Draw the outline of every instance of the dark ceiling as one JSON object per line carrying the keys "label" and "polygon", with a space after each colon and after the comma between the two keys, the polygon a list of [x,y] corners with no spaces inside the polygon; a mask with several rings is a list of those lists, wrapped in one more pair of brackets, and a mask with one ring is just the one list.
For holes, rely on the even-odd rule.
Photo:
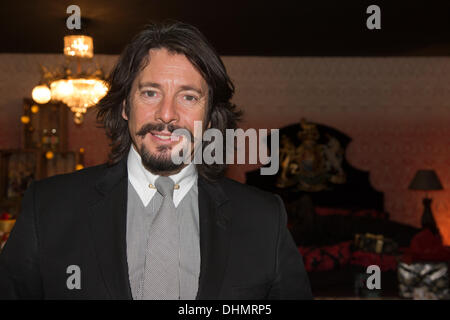
{"label": "dark ceiling", "polygon": [[[81,8],[82,17],[88,20],[82,27],[94,37],[95,53],[118,54],[129,40],[148,22],[174,19],[193,24],[203,32],[221,55],[294,56],[414,56],[440,55],[445,56],[450,55],[450,1],[407,1],[393,0],[388,3],[377,1],[341,1],[337,0],[295,1],[274,0],[270,1],[241,1],[149,0],[69,0],[44,0],[38,1],[0,0],[0,27],[1,33],[0,52],[17,53],[62,53],[62,39],[67,30],[65,26],[66,8],[73,3]],[[373,31],[366,29],[366,7],[371,4],[378,4],[381,8],[382,29]]]}

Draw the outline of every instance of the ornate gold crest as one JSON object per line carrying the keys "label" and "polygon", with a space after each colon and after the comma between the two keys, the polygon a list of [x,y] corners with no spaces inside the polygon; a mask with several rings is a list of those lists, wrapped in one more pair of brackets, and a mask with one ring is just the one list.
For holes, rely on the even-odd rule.
{"label": "ornate gold crest", "polygon": [[346,182],[346,175],[342,167],[344,152],[338,139],[326,133],[322,139],[315,123],[308,123],[305,119],[300,120],[301,130],[297,132],[296,144],[292,138],[282,134],[280,146],[280,154],[281,172],[277,179],[277,187],[281,188],[294,187],[302,191],[319,191],[329,189],[332,184],[341,184]]}

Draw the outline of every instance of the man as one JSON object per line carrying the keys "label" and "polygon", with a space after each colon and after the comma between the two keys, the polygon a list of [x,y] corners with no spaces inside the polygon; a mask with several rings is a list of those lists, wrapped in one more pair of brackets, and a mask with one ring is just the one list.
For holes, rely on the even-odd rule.
{"label": "man", "polygon": [[93,299],[312,299],[308,280],[301,257],[286,226],[286,212],[279,197],[222,177],[226,166],[219,164],[176,164],[172,159],[183,143],[192,143],[197,137],[190,139],[174,133],[178,128],[194,134],[194,121],[201,121],[204,129],[215,128],[223,132],[228,128],[235,128],[240,114],[230,102],[234,88],[219,57],[198,30],[190,25],[177,23],[168,25],[151,25],[137,35],[124,51],[111,75],[109,92],[99,104],[98,117],[112,143],[109,163],[65,175],[61,175],[34,182],[25,194],[21,213],[0,258],[0,297],[7,298]]}

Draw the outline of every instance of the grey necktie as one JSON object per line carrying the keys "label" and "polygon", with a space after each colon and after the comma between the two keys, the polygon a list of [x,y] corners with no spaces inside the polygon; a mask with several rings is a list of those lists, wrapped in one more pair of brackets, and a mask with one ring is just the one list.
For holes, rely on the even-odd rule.
{"label": "grey necktie", "polygon": [[161,206],[156,215],[150,228],[148,242],[143,283],[143,299],[149,300],[170,299],[172,300],[180,298],[179,275],[179,231],[175,205],[173,201],[174,183],[169,177],[159,176],[155,182],[155,185],[159,193],[164,197]]}

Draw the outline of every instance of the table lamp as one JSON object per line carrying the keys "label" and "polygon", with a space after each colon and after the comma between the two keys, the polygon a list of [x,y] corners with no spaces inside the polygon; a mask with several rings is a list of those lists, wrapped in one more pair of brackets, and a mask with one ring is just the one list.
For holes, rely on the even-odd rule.
{"label": "table lamp", "polygon": [[428,191],[441,190],[443,189],[442,185],[437,175],[434,170],[418,170],[409,186],[409,190],[415,190],[426,191],[426,195],[423,200],[424,210],[421,220],[422,228],[428,228],[435,234],[439,233],[435,220],[432,213],[431,207],[432,199],[428,197]]}

